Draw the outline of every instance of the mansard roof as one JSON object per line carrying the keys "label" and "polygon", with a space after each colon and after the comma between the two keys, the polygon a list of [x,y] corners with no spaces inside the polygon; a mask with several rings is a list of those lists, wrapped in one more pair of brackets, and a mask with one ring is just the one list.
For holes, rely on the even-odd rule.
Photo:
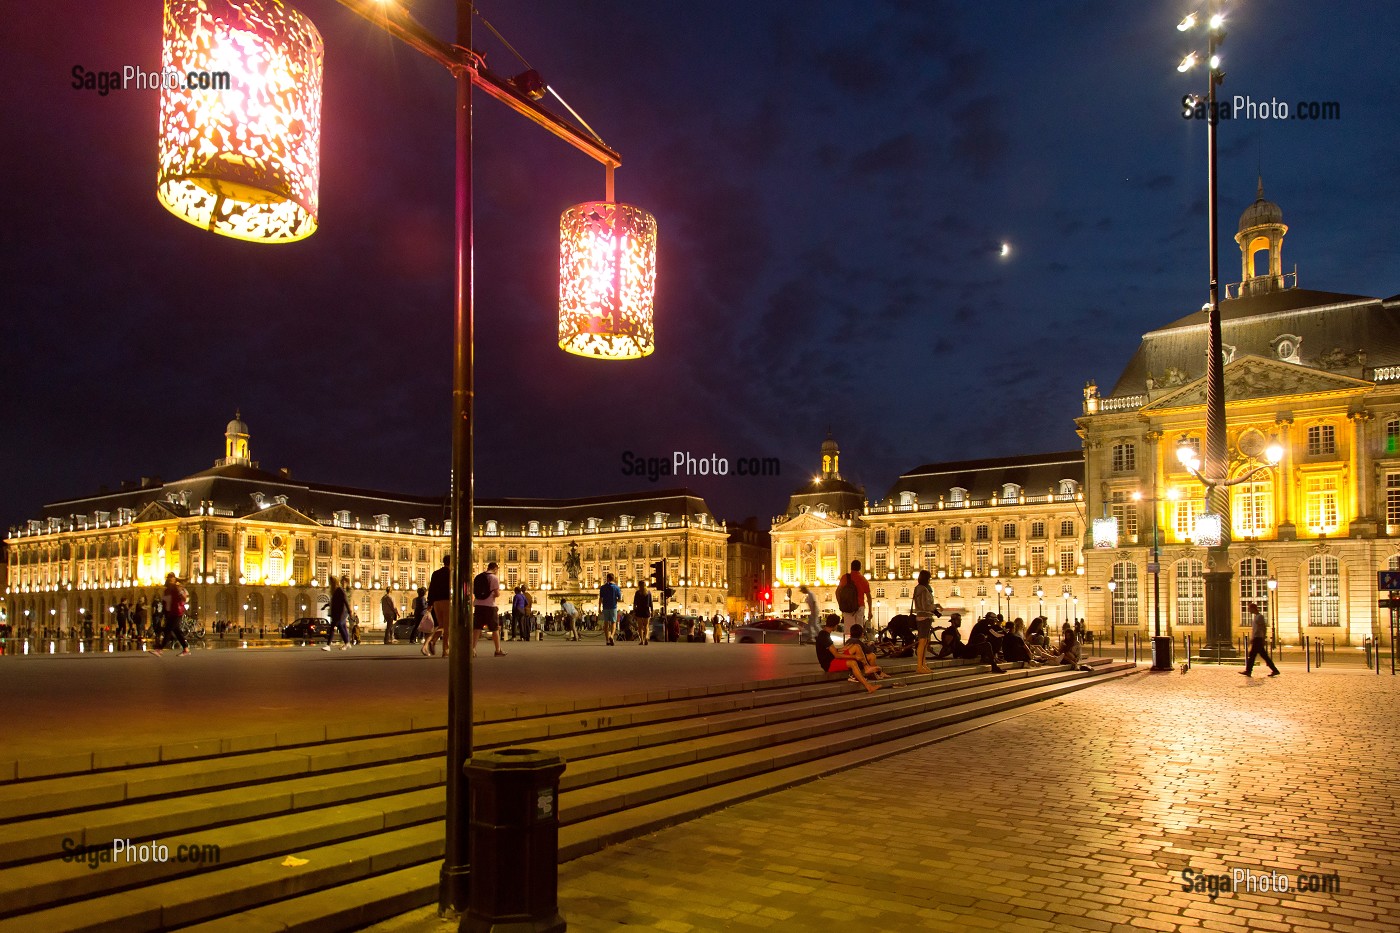
{"label": "mansard roof", "polygon": [[[1298,337],[1298,359],[1307,366],[1364,378],[1366,370],[1400,363],[1400,298],[1385,299],[1296,288],[1226,300],[1221,303],[1222,342],[1235,358],[1247,356],[1277,358],[1276,345],[1282,335]],[[1182,385],[1203,376],[1206,362],[1207,322],[1205,313],[1195,312],[1143,336],[1139,347],[1125,368],[1109,396],[1124,396],[1145,393],[1149,376],[1157,389]]]}
{"label": "mansard roof", "polygon": [[1028,496],[1059,494],[1060,480],[1073,480],[1077,486],[1082,484],[1084,476],[1084,459],[1081,449],[1008,457],[925,464],[901,474],[887,495],[886,501],[897,501],[904,492],[913,492],[922,504],[935,503],[940,496],[948,499],[952,488],[964,489],[969,500],[982,500],[1001,495],[1005,485],[1014,484]]}

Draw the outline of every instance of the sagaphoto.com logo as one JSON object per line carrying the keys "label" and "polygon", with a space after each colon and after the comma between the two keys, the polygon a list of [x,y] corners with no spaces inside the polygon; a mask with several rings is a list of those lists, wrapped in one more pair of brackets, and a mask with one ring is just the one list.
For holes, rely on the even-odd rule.
{"label": "sagaphoto.com logo", "polygon": [[71,70],[71,86],[74,90],[94,92],[103,97],[114,91],[139,90],[157,91],[162,90],[229,90],[233,88],[232,74],[227,71],[208,71],[196,70],[183,72],[172,68],[146,71],[137,66],[127,65],[117,69],[91,69],[76,63]]}
{"label": "sagaphoto.com logo", "polygon": [[1213,104],[1200,94],[1186,94],[1181,99],[1181,116],[1185,119],[1209,120],[1214,123],[1223,120],[1274,120],[1331,121],[1341,119],[1339,101],[1322,101],[1302,100],[1292,103],[1272,97],[1266,100],[1256,100],[1247,95],[1236,95],[1232,97],[1219,99]]}

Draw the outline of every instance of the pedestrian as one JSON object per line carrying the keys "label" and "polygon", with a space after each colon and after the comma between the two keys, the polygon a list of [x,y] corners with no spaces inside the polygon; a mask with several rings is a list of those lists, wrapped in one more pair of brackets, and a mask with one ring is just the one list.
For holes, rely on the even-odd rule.
{"label": "pedestrian", "polygon": [[860,560],[852,560],[850,572],[842,576],[836,589],[836,597],[845,631],[849,633],[855,624],[865,625],[866,620],[873,617],[873,603],[869,583],[861,572],[862,565]]}
{"label": "pedestrian", "polygon": [[653,612],[653,599],[645,581],[640,581],[633,602],[633,617],[636,621],[639,637],[639,643],[643,645],[649,644],[651,624],[651,619]]}
{"label": "pedestrian", "polygon": [[513,592],[511,612],[511,640],[520,640],[523,636],[525,608],[526,604],[523,585],[517,585]]}
{"label": "pedestrian", "polygon": [[[973,626],[968,635],[965,653],[980,658],[982,663],[989,664],[993,673],[1001,674],[1006,672],[996,664],[996,651],[993,633],[996,621],[996,614],[989,612]],[[1064,627],[1073,634],[1067,622]]]}
{"label": "pedestrian", "polygon": [[441,640],[444,658],[448,649],[448,631],[450,624],[451,568],[450,570],[451,556],[444,554],[441,567],[433,572],[429,581],[427,600],[431,606],[435,627],[424,642],[423,653],[430,655],[435,653],[434,646]]}
{"label": "pedestrian", "polygon": [[116,630],[117,638],[119,643],[127,637],[128,629],[130,621],[130,608],[127,604],[126,599],[122,598],[115,609],[114,615],[116,624]]}
{"label": "pedestrian", "polygon": [[534,628],[533,599],[526,585],[522,583],[520,587],[520,591],[523,598],[522,619],[522,633],[525,640],[531,640]]}
{"label": "pedestrian", "polygon": [[1268,624],[1257,603],[1251,602],[1246,605],[1251,616],[1252,628],[1250,650],[1243,675],[1251,678],[1256,656],[1261,657],[1270,670],[1270,677],[1279,676],[1280,672],[1273,661],[1267,648]]}
{"label": "pedestrian", "polygon": [[151,615],[150,620],[151,626],[150,637],[157,642],[157,648],[164,632],[164,607],[163,596],[154,593],[151,600]]}
{"label": "pedestrian", "polygon": [[413,619],[414,625],[410,635],[410,644],[417,643],[419,639],[419,626],[422,621],[424,613],[428,610],[428,604],[426,598],[427,589],[419,586],[412,604]]}
{"label": "pedestrian", "polygon": [[133,635],[134,639],[143,639],[145,636],[146,626],[148,619],[148,614],[145,597],[142,596],[137,599],[133,613],[133,626],[134,630]]}
{"label": "pedestrian", "polygon": [[915,625],[917,634],[915,651],[916,661],[916,673],[931,673],[925,661],[931,639],[933,618],[941,614],[935,602],[930,583],[932,575],[928,569],[922,569],[919,573],[916,587],[913,594],[913,602]]}
{"label": "pedestrian", "polygon": [[181,656],[186,656],[191,653],[182,629],[182,624],[188,601],[188,592],[179,582],[175,574],[171,572],[166,575],[165,589],[162,596],[163,626],[157,646],[150,653],[158,658],[171,639],[179,642],[182,648]]}
{"label": "pedestrian", "polygon": [[381,601],[381,611],[385,625],[384,644],[391,644],[395,643],[393,636],[393,627],[399,616],[397,608],[391,595],[391,590],[387,586]]}
{"label": "pedestrian", "polygon": [[321,649],[330,652],[335,633],[339,631],[343,643],[340,650],[347,650],[351,644],[351,636],[348,624],[351,613],[348,596],[346,590],[350,583],[348,575],[338,579],[332,575],[329,579],[331,590],[329,605],[330,626],[328,627],[326,644]]}
{"label": "pedestrian", "polygon": [[603,629],[607,646],[615,645],[614,639],[617,621],[618,607],[621,597],[621,593],[614,574],[609,572],[599,591],[599,602],[603,625]]}
{"label": "pedestrian", "polygon": [[499,615],[496,601],[500,591],[497,562],[491,561],[484,572],[477,574],[472,583],[473,607],[473,616],[471,646],[471,655],[475,658],[477,642],[482,630],[487,629],[491,631],[495,649],[495,656],[505,656],[505,652],[501,650]]}
{"label": "pedestrian", "polygon": [[673,643],[679,642],[680,637],[681,623],[677,612],[672,610],[666,620],[665,627],[667,641]]}
{"label": "pedestrian", "polygon": [[818,605],[814,594],[804,585],[800,587],[800,592],[804,595],[808,621],[808,633],[814,642],[822,629],[822,624],[819,614]]}

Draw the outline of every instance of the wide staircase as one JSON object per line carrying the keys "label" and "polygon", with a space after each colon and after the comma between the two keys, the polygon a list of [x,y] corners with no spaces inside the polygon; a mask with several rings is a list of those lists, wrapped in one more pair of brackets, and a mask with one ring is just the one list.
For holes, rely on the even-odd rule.
{"label": "wide staircase", "polygon": [[[412,722],[193,743],[152,752],[112,753],[12,764],[0,793],[0,933],[67,930],[138,931],[187,928],[206,931],[352,930],[435,901],[443,845],[445,729],[437,722]],[[477,710],[476,748],[523,746],[556,752],[567,761],[559,797],[561,862],[739,801],[984,726],[1021,709],[1137,670],[1136,665],[1093,658],[1084,671],[1055,665],[996,674],[972,662],[935,662],[933,673],[919,676],[892,666],[898,685],[870,694],[838,675],[812,673],[778,680],[687,689],[529,710]],[[169,861],[110,860],[113,839],[166,846]]]}

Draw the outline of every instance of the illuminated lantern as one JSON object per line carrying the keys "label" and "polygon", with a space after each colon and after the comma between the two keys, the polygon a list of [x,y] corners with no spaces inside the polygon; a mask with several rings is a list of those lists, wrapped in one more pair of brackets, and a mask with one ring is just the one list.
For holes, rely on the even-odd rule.
{"label": "illuminated lantern", "polygon": [[1093,519],[1092,526],[1093,548],[1098,549],[1110,549],[1118,546],[1118,526],[1116,517]]}
{"label": "illuminated lantern", "polygon": [[1222,543],[1223,533],[1222,517],[1219,513],[1205,512],[1198,516],[1195,523],[1194,540],[1197,545],[1205,547],[1216,547]]}
{"label": "illuminated lantern", "polygon": [[653,307],[656,278],[657,223],[653,215],[632,205],[603,201],[576,204],[560,216],[559,346],[567,352],[582,356],[610,359],[636,359],[654,352]]}
{"label": "illuminated lantern", "polygon": [[322,38],[307,16],[274,0],[166,0],[164,13],[158,182],[158,200],[178,217],[215,233],[256,242],[279,243],[304,239],[317,227],[323,56]]}

